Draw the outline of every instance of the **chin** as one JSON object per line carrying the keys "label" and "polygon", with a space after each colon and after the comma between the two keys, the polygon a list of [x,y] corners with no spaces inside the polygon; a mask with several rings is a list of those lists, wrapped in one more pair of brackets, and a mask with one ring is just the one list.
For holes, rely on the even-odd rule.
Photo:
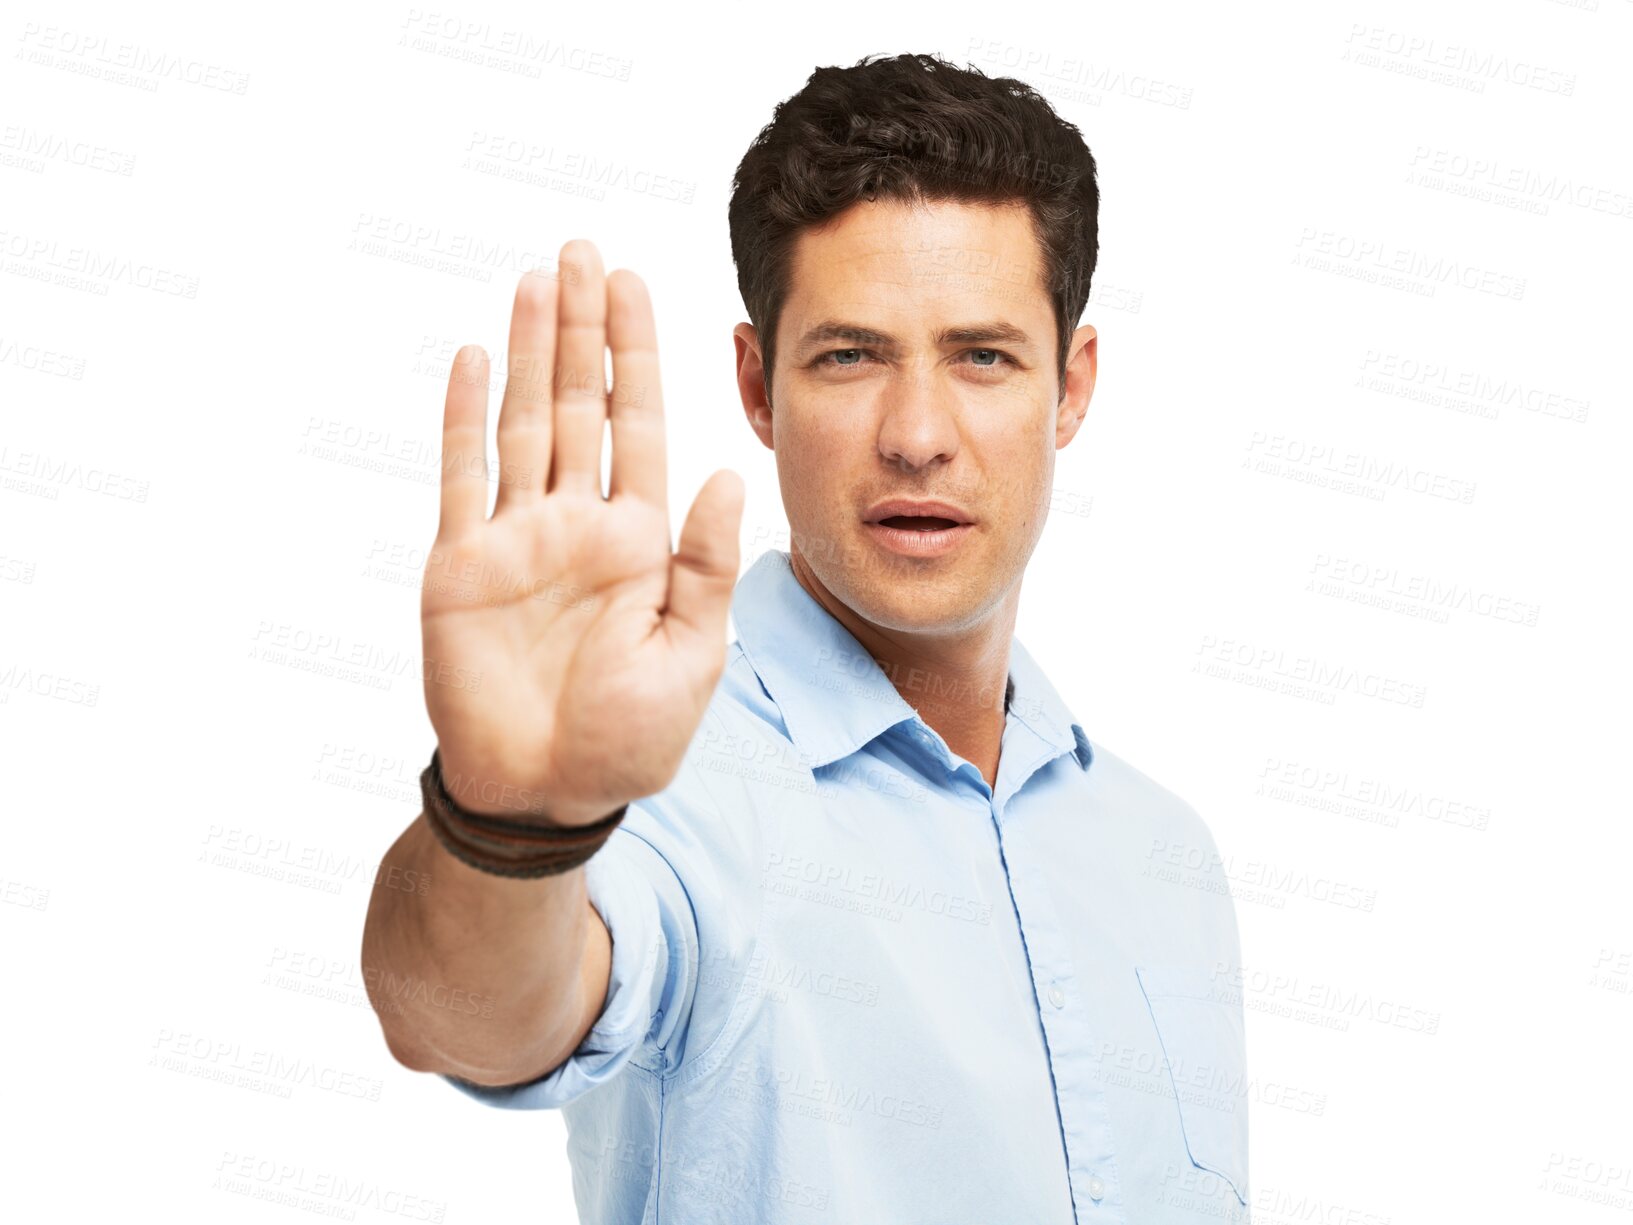
{"label": "chin", "polygon": [[852,577],[851,586],[861,588],[847,595],[846,603],[869,621],[880,627],[908,632],[922,632],[954,628],[964,623],[970,614],[967,589],[945,574],[922,571],[905,573],[895,565]]}

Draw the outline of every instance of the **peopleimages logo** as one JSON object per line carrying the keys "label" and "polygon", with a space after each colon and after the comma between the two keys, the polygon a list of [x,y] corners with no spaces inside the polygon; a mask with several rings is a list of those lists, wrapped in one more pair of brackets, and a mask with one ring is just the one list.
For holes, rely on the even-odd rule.
{"label": "peopleimages logo", "polygon": [[1345,40],[1344,58],[1363,65],[1381,67],[1439,83],[1478,86],[1473,92],[1483,92],[1485,83],[1495,80],[1564,97],[1573,96],[1577,74],[1541,66],[1528,57],[1512,57],[1458,43],[1354,22]]}
{"label": "peopleimages logo", "polygon": [[1197,670],[1205,670],[1206,665],[1235,667],[1266,676],[1306,684],[1323,691],[1346,692],[1421,709],[1427,692],[1423,686],[1341,664],[1302,655],[1289,655],[1284,649],[1205,635],[1197,650]]}
{"label": "peopleimages logo", "polygon": [[1366,487],[1381,499],[1386,491],[1395,489],[1470,505],[1476,493],[1476,483],[1394,458],[1384,458],[1338,446],[1285,435],[1254,431],[1245,447],[1248,456],[1242,464],[1257,471],[1303,479],[1330,474]]}
{"label": "peopleimages logo", "polygon": [[1246,1008],[1338,1030],[1347,1030],[1352,1020],[1362,1020],[1433,1037],[1438,1031],[1441,1013],[1375,995],[1369,991],[1348,988],[1322,981],[1305,981],[1301,975],[1263,969],[1256,967],[1221,963],[1215,966],[1214,980],[1233,988]]}
{"label": "peopleimages logo", "polygon": [[1306,590],[1340,596],[1352,602],[1374,602],[1385,608],[1416,606],[1444,621],[1447,613],[1458,611],[1533,628],[1541,615],[1539,605],[1456,582],[1446,582],[1424,574],[1403,573],[1398,567],[1380,565],[1319,553],[1311,567],[1312,578]]}
{"label": "peopleimages logo", "polygon": [[1295,261],[1311,267],[1432,296],[1437,286],[1448,285],[1516,301],[1523,299],[1527,283],[1525,278],[1434,253],[1401,246],[1379,237],[1361,237],[1305,225],[1295,246]]}

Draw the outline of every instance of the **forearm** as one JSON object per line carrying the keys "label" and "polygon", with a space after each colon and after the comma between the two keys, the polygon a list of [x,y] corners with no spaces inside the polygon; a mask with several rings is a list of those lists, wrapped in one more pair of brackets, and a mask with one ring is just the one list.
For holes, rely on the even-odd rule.
{"label": "forearm", "polygon": [[396,841],[383,859],[381,877],[416,882],[416,890],[377,886],[371,898],[364,932],[362,962],[365,983],[394,1058],[416,1070],[452,1074],[482,1084],[511,1084],[541,1074],[569,1055],[604,1002],[608,950],[597,947],[607,936],[589,906],[583,867],[534,879],[512,879],[481,872],[457,860],[440,845],[422,813]]}

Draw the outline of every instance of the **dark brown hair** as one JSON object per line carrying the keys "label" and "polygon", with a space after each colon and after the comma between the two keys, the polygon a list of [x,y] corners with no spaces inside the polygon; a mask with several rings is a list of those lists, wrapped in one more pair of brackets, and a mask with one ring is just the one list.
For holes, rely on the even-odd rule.
{"label": "dark brown hair", "polygon": [[1070,340],[1086,304],[1098,251],[1098,191],[1095,162],[1077,127],[1059,118],[1046,100],[1023,81],[959,68],[931,54],[904,54],[890,58],[866,57],[851,67],[818,67],[798,93],[779,104],[737,167],[728,213],[732,251],[743,301],[762,343],[768,399],[774,362],[774,336],[787,293],[791,250],[798,234],[863,200],[956,201],[997,204],[1018,203],[1028,206],[1041,251],[1059,333],[1057,363],[1062,395]]}

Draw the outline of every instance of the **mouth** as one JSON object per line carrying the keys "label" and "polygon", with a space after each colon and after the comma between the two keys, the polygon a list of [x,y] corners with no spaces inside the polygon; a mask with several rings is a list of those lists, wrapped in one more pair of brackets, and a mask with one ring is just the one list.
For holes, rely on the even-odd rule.
{"label": "mouth", "polygon": [[923,560],[946,557],[957,551],[976,529],[972,522],[935,515],[892,514],[866,521],[865,530],[877,547],[898,557]]}
{"label": "mouth", "polygon": [[893,515],[874,521],[883,526],[904,530],[923,531],[937,531],[960,526],[958,522],[949,518],[899,515]]}
{"label": "mouth", "polygon": [[968,526],[974,518],[959,503],[940,499],[898,497],[876,501],[863,516],[866,522],[906,531],[938,531],[953,527]]}

